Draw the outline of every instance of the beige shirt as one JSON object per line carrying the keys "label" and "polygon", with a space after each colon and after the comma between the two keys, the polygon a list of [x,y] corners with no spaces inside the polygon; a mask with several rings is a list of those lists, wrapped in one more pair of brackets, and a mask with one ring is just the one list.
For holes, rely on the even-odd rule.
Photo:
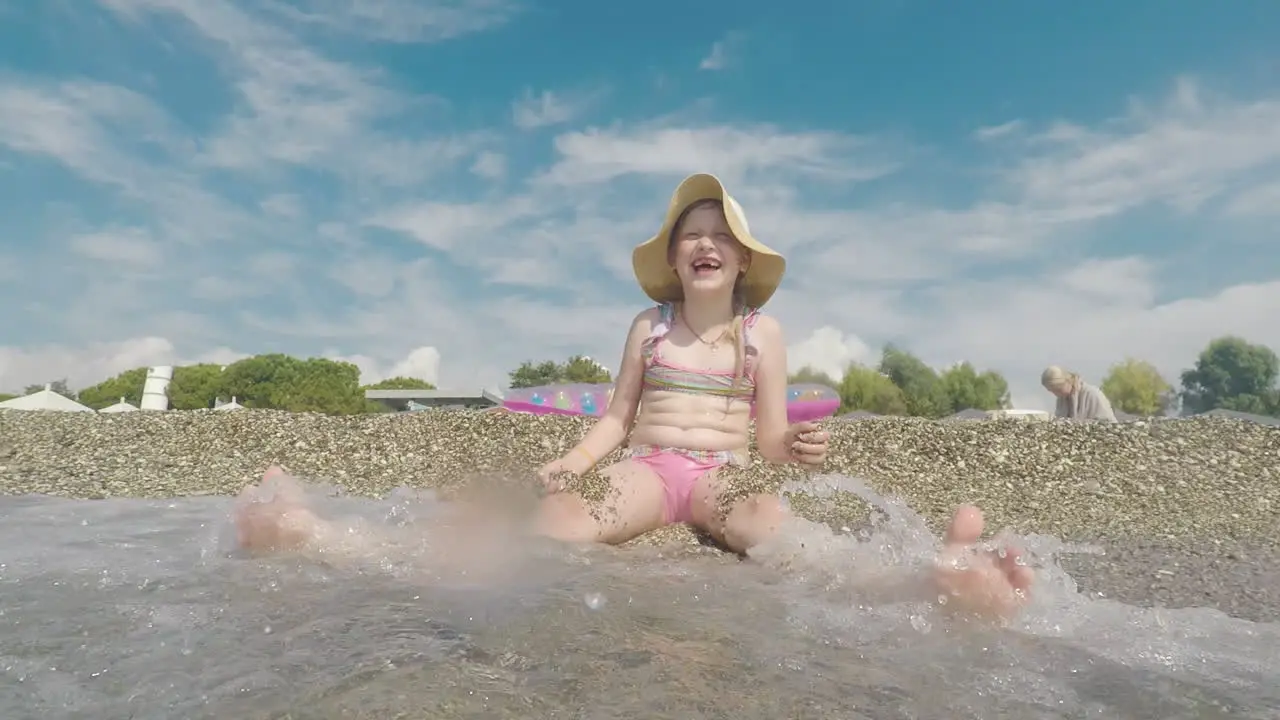
{"label": "beige shirt", "polygon": [[1093,420],[1111,422],[1117,421],[1109,400],[1100,389],[1082,381],[1078,383],[1076,391],[1069,396],[1057,398],[1056,413],[1057,417],[1081,421],[1088,421]]}

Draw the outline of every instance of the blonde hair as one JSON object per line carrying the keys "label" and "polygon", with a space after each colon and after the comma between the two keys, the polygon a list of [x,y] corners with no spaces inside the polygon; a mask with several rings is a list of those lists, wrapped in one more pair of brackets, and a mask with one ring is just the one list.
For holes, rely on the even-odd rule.
{"label": "blonde hair", "polygon": [[1052,390],[1076,389],[1080,380],[1079,376],[1075,373],[1067,371],[1057,366],[1050,366],[1043,371],[1041,378],[1041,383],[1047,389]]}
{"label": "blonde hair", "polygon": [[[734,314],[729,333],[734,341],[735,355],[735,373],[732,387],[735,391],[740,387],[745,375],[746,352],[744,327],[746,310],[745,301],[739,287],[743,279],[741,273],[735,281],[733,293],[733,308]],[[705,198],[690,204],[684,209],[673,225],[668,242],[668,257],[670,262],[672,250],[687,217],[695,210],[708,207],[717,209],[728,226],[728,220],[724,215],[724,206],[721,200],[713,198]],[[750,257],[750,252],[735,236],[734,240],[739,244],[740,255],[747,261]],[[679,302],[684,302],[683,296]]]}

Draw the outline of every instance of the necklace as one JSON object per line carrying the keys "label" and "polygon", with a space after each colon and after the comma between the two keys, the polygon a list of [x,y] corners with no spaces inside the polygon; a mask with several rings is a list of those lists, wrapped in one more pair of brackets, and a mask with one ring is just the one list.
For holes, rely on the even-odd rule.
{"label": "necklace", "polygon": [[719,334],[713,340],[709,341],[703,338],[701,334],[694,330],[683,313],[683,308],[680,309],[680,318],[699,342],[708,347],[713,353],[717,351],[721,340],[723,340],[729,329],[728,326],[722,328]]}

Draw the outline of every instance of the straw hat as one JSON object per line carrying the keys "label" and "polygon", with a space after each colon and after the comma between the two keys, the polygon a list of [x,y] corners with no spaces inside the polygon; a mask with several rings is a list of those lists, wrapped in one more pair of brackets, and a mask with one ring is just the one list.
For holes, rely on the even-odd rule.
{"label": "straw hat", "polygon": [[680,280],[668,262],[669,240],[675,224],[684,210],[692,204],[702,199],[714,199],[722,201],[728,226],[736,239],[751,252],[751,261],[745,276],[738,285],[746,305],[759,308],[771,298],[783,278],[786,262],[780,254],[757,240],[751,235],[748,223],[741,207],[728,193],[718,178],[709,174],[694,174],[684,180],[672,196],[664,223],[657,234],[633,250],[633,269],[640,286],[649,297],[660,303],[683,300],[683,288]]}

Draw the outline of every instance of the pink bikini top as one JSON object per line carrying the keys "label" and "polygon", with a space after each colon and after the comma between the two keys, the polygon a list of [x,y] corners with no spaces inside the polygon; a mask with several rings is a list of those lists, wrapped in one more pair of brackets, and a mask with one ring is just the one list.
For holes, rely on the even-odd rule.
{"label": "pink bikini top", "polygon": [[660,353],[661,342],[672,329],[675,319],[674,304],[666,303],[660,305],[660,321],[643,343],[641,352],[645,362],[643,381],[646,388],[730,397],[751,401],[755,393],[754,373],[759,354],[758,348],[752,344],[750,330],[758,320],[760,314],[758,308],[749,308],[744,318],[744,328],[745,360],[743,377],[737,388],[733,387],[735,373],[731,370],[725,371],[714,371],[689,368],[665,360]]}

